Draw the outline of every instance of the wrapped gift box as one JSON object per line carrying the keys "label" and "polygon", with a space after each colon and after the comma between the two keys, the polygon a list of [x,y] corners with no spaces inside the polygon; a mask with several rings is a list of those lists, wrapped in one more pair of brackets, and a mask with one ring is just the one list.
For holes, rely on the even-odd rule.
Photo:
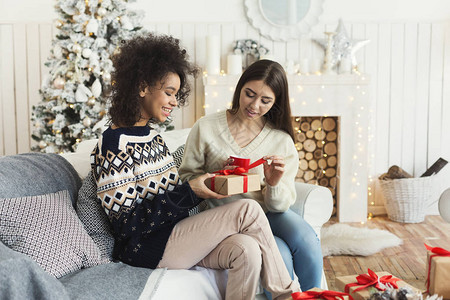
{"label": "wrapped gift box", "polygon": [[430,250],[427,253],[427,274],[429,274],[429,294],[432,295],[437,294],[445,299],[450,299],[450,284],[449,286],[450,278],[450,256],[432,256],[430,264],[430,256],[434,254]]}
{"label": "wrapped gift box", "polygon": [[[329,300],[333,299],[338,300],[348,300],[350,299],[348,295],[343,295],[344,293],[332,291],[325,290],[318,288],[312,288],[312,289],[297,294],[293,294],[292,298],[295,300],[299,299],[306,300],[318,299]],[[319,297],[320,294],[316,294],[319,293],[323,293],[321,292],[325,292],[322,297]]]}
{"label": "wrapped gift box", "polygon": [[[244,193],[245,181],[244,177],[246,177],[247,192],[255,191],[260,190],[260,178],[259,174],[251,173],[244,173],[241,175],[218,175],[213,178],[208,178],[205,182],[208,188],[209,188],[217,193],[224,195],[231,195]],[[214,180],[214,188],[211,187],[211,181]]]}
{"label": "wrapped gift box", "polygon": [[[341,276],[335,278],[335,284],[338,290],[345,292],[345,288],[347,284],[357,283],[357,279],[355,278],[359,275],[352,275],[348,276]],[[356,285],[349,288],[349,294],[356,300],[360,300],[369,299],[370,297],[369,287],[363,289],[358,291],[354,292],[354,290],[362,286]],[[398,280],[396,283],[399,288],[403,287],[407,287],[411,288],[414,292],[422,292],[422,291],[410,285],[402,280]],[[392,275],[387,272],[376,272],[374,273],[380,277],[387,275]],[[395,276],[392,277],[396,278]]]}

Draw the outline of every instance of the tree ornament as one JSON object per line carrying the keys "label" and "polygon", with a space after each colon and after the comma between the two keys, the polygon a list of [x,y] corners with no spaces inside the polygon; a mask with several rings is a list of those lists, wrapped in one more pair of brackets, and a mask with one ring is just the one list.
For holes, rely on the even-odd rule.
{"label": "tree ornament", "polygon": [[61,77],[57,77],[53,82],[53,84],[54,88],[59,89],[63,89],[65,84],[65,79]]}
{"label": "tree ornament", "polygon": [[58,59],[59,59],[63,57],[63,52],[61,47],[57,44],[53,47],[53,54],[57,60]]}
{"label": "tree ornament", "polygon": [[102,77],[104,81],[109,82],[111,81],[111,74],[108,72],[104,72],[102,76]]}
{"label": "tree ornament", "polygon": [[73,52],[78,54],[79,53],[83,50],[82,49],[80,45],[76,43],[76,45],[75,43],[72,47],[72,50]]}
{"label": "tree ornament", "polygon": [[94,18],[91,18],[86,26],[86,33],[87,35],[91,33],[95,35],[97,35],[98,27],[98,23],[96,19]]}
{"label": "tree ornament", "polygon": [[85,48],[84,50],[83,48],[82,55],[84,58],[89,58],[91,55],[92,54],[92,50],[88,48]]}
{"label": "tree ornament", "polygon": [[120,21],[122,25],[123,28],[127,30],[132,30],[134,28],[129,18],[125,15],[120,17]]}
{"label": "tree ornament", "polygon": [[98,7],[97,13],[98,15],[103,17],[104,16],[106,15],[107,11],[104,7],[100,7],[99,9]]}
{"label": "tree ornament", "polygon": [[94,82],[91,87],[92,95],[96,98],[98,98],[101,94],[102,90],[102,86],[100,80],[97,78]]}
{"label": "tree ornament", "polygon": [[85,117],[83,120],[83,125],[86,127],[90,127],[92,123],[92,121],[89,117]]}
{"label": "tree ornament", "polygon": [[95,105],[96,101],[94,97],[90,97],[88,101],[87,100],[87,104],[91,107],[93,107]]}
{"label": "tree ornament", "polygon": [[71,71],[67,71],[65,76],[69,79],[73,78],[74,73]]}
{"label": "tree ornament", "polygon": [[64,22],[60,20],[55,20],[54,22],[54,26],[59,29],[64,25]]}
{"label": "tree ornament", "polygon": [[75,93],[75,96],[76,102],[83,103],[87,102],[89,97],[92,96],[92,93],[89,88],[88,88],[83,84],[79,84]]}
{"label": "tree ornament", "polygon": [[40,150],[41,149],[45,149],[43,148],[47,147],[47,143],[45,141],[41,140],[38,145],[39,145]]}

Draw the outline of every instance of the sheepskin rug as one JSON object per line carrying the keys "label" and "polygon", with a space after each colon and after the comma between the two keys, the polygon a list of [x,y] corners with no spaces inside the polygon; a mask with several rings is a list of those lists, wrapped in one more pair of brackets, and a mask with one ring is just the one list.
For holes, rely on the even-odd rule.
{"label": "sheepskin rug", "polygon": [[341,255],[364,256],[368,256],[378,252],[385,248],[398,246],[402,244],[402,240],[392,233],[386,230],[355,227],[341,223],[337,223],[326,227],[322,227],[321,232],[321,243],[323,256]]}

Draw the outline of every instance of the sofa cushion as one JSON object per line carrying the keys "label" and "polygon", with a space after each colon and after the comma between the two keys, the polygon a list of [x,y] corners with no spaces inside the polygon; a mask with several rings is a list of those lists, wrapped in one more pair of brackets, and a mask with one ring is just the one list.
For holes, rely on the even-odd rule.
{"label": "sofa cushion", "polygon": [[184,152],[185,146],[185,144],[184,144],[180,146],[172,153],[172,154],[174,161],[176,165],[176,168],[179,169],[181,165]]}
{"label": "sofa cushion", "polygon": [[97,198],[97,186],[91,170],[84,180],[82,186],[79,191],[78,202],[77,200],[76,211],[87,232],[96,244],[100,250],[102,257],[112,261],[112,253],[114,245],[114,239],[111,226],[106,214],[103,210],[100,202]]}
{"label": "sofa cushion", "polygon": [[57,278],[80,269],[89,267],[103,263],[99,249],[84,229],[72,205],[68,190],[44,195],[14,198],[6,198],[0,199],[0,238],[2,242],[13,250],[26,254],[32,258],[46,271]]}
{"label": "sofa cushion", "polygon": [[[145,286],[150,275],[154,269],[134,267],[120,262],[114,263],[112,262],[76,272],[60,278],[61,283],[65,286],[67,292],[72,299],[82,300],[103,299],[141,299],[140,296]],[[149,299],[158,299],[153,297]],[[168,298],[159,298],[163,300]]]}
{"label": "sofa cushion", "polygon": [[39,153],[26,153],[22,154],[0,157],[0,198],[10,198],[41,195],[49,193],[53,193],[64,190],[68,190],[73,203],[74,204],[77,198],[78,191],[81,186],[81,180],[74,168],[69,162],[57,154]]}
{"label": "sofa cushion", "polygon": [[180,129],[161,132],[160,133],[160,134],[170,151],[173,152],[182,145],[186,143],[187,138],[190,132],[191,128],[183,128],[185,129]]}

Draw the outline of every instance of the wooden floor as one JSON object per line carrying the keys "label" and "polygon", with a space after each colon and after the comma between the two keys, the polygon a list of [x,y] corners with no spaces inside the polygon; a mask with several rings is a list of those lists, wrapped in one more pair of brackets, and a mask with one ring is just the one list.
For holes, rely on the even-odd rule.
{"label": "wooden floor", "polygon": [[[450,249],[450,223],[446,223],[440,216],[427,216],[424,222],[414,224],[398,223],[390,220],[385,216],[377,216],[364,224],[356,223],[348,223],[353,226],[384,229],[393,233],[403,240],[403,244],[397,247],[388,248],[380,252],[368,257],[358,256],[329,256],[324,258],[324,268],[329,290],[336,290],[334,277],[339,276],[367,273],[368,268],[374,271],[387,271],[419,289],[425,289],[426,273],[426,251],[424,243],[434,247],[441,247],[446,249]],[[323,226],[329,226],[337,221],[332,219]]]}

